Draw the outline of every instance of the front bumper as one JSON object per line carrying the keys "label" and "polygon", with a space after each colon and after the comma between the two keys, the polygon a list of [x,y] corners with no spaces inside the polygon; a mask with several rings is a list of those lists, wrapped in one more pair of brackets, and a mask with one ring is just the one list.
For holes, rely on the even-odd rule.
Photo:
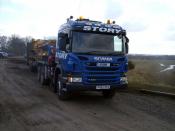
{"label": "front bumper", "polygon": [[68,91],[98,91],[107,90],[122,89],[126,89],[127,88],[127,84],[117,85],[110,85],[110,89],[96,89],[96,86],[98,85],[86,85],[82,83],[66,83],[67,92]]}

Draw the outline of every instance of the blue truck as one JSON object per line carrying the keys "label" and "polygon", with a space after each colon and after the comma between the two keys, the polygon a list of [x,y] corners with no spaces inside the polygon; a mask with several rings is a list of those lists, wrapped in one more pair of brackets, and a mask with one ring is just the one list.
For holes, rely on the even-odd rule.
{"label": "blue truck", "polygon": [[128,44],[129,40],[126,35],[126,31],[121,27],[114,22],[107,21],[107,23],[103,23],[99,21],[95,21],[87,19],[81,17],[73,21],[73,17],[70,17],[65,24],[61,25],[59,29],[56,44],[56,49],[53,56],[50,60],[50,64],[42,63],[38,64],[38,77],[42,84],[49,84],[53,91],[57,92],[59,99],[64,100],[69,99],[72,92],[79,91],[97,91],[102,92],[102,95],[106,98],[111,98],[114,96],[117,89],[126,88],[128,83],[127,80],[126,73],[128,69],[128,62],[127,58],[128,48]]}

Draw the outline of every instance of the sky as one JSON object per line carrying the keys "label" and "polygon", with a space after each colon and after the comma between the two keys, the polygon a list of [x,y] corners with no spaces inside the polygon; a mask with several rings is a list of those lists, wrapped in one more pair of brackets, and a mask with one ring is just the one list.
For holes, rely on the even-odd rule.
{"label": "sky", "polygon": [[0,0],[0,35],[5,35],[9,36],[12,34],[16,34],[22,37],[29,36],[36,38],[41,38],[56,37],[59,27],[61,24],[65,23],[67,18],[72,15],[75,19],[81,16],[87,18],[104,22],[108,19],[115,20],[117,24],[123,27],[127,31],[127,35],[130,40],[129,45],[129,54],[158,54],[175,55],[175,7],[174,9],[175,1],[173,0]]}

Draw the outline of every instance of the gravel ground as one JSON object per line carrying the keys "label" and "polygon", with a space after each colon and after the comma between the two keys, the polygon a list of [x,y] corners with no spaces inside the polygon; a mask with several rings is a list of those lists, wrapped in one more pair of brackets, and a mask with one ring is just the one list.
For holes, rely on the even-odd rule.
{"label": "gravel ground", "polygon": [[115,97],[111,100],[107,100],[103,98],[101,94],[89,92],[76,94],[72,100],[66,102],[58,100],[57,96],[47,87],[42,87],[37,81],[36,75],[30,72],[25,64],[12,62],[5,60],[0,60],[0,131],[149,131],[175,131],[175,104],[174,100],[166,97],[145,95],[141,94],[131,93],[126,93],[118,92]]}

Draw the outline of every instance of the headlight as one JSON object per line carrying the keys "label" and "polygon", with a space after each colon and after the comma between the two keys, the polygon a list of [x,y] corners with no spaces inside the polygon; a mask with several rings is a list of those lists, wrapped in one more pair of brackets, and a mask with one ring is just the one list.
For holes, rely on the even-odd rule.
{"label": "headlight", "polygon": [[122,83],[128,83],[127,77],[121,77],[120,80]]}
{"label": "headlight", "polygon": [[80,77],[68,77],[68,82],[82,82],[82,78]]}

